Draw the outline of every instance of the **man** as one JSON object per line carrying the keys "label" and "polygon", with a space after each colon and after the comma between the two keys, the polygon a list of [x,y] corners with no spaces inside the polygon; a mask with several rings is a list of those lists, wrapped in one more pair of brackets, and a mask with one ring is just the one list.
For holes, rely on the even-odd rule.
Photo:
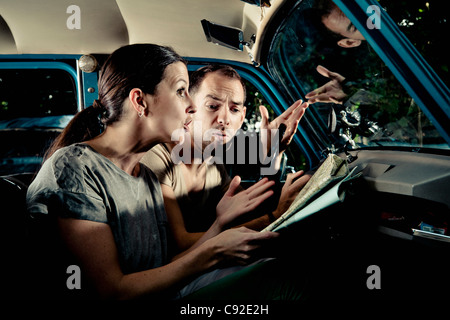
{"label": "man", "polygon": [[319,11],[320,18],[323,25],[336,40],[338,45],[344,48],[350,48],[359,46],[365,38],[356,28],[350,20],[332,0],[318,0],[315,4],[315,9]]}
{"label": "man", "polygon": [[[192,74],[190,81],[190,93],[197,108],[193,118],[195,123],[200,124],[200,133],[194,124],[191,145],[190,160],[175,166],[170,155],[175,145],[164,144],[156,146],[143,157],[142,162],[151,168],[160,180],[167,213],[174,237],[179,249],[187,249],[200,239],[216,218],[216,206],[224,195],[231,197],[237,195],[226,193],[231,182],[229,177],[223,165],[217,164],[208,165],[204,159],[194,161],[199,149],[203,152],[211,143],[220,145],[230,141],[242,125],[245,118],[246,109],[244,105],[245,99],[245,85],[237,72],[229,66],[218,65],[203,67]],[[262,120],[261,129],[276,129],[283,123],[286,127],[285,133],[280,143],[277,161],[281,159],[282,152],[286,149],[297,129],[298,124],[306,109],[309,104],[298,101],[269,124],[267,109],[261,105],[260,109]],[[279,207],[273,212],[268,212],[264,215],[246,223],[245,226],[254,229],[262,229],[285,211],[301,188],[305,185],[309,178],[300,171],[288,177],[280,196]],[[270,149],[270,144],[266,140],[263,147]],[[233,184],[239,184],[239,178],[234,179]]]}
{"label": "man", "polygon": [[[332,38],[338,46],[345,48],[354,48],[360,46],[365,39],[361,33],[353,24],[350,20],[334,2],[330,0],[317,0],[314,5],[314,9],[317,10],[319,18],[324,29],[322,32]],[[353,87],[351,91],[345,83],[346,78],[340,74],[329,70],[323,66],[319,65],[316,72],[331,80],[324,85],[310,92],[305,97],[311,105],[318,102],[341,104],[357,91]]]}
{"label": "man", "polygon": [[[371,137],[380,133],[380,127],[370,110],[383,108],[383,101],[391,101],[396,98],[396,90],[386,90],[385,78],[380,78],[381,72],[371,72],[373,76],[369,76],[369,71],[365,71],[363,78],[355,77],[357,69],[354,65],[350,71],[350,78],[328,69],[319,64],[316,69],[318,73],[330,81],[304,95],[309,104],[319,103],[332,103],[336,105],[342,105],[330,108],[330,118],[336,117],[340,120],[330,124],[330,131],[335,132],[337,122],[342,127],[346,127],[345,133],[340,133],[346,144],[356,146],[353,137]],[[317,0],[314,8],[320,22],[319,31],[333,44],[347,49],[359,47],[365,39],[361,33],[335,3],[330,0]],[[359,64],[370,70],[379,70],[379,66],[372,65],[374,61],[369,55],[365,56],[358,56]],[[391,99],[386,99],[389,95],[393,95]]]}

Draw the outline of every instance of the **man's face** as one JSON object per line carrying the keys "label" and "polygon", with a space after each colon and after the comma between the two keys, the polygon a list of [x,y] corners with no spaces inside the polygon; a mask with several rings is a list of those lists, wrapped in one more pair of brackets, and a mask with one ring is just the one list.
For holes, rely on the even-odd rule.
{"label": "man's face", "polygon": [[338,45],[345,47],[355,47],[360,45],[362,40],[365,40],[364,36],[359,32],[356,28],[346,16],[338,7],[334,7],[330,14],[322,19],[323,24],[330,30],[333,32],[340,34],[343,38],[342,40],[338,41]]}
{"label": "man's face", "polygon": [[[218,143],[222,144],[226,143],[232,139],[236,132],[242,125],[245,118],[246,109],[244,106],[244,90],[241,83],[238,79],[230,78],[217,72],[211,72],[206,75],[197,91],[192,97],[194,103],[197,107],[197,111],[194,115],[194,141],[202,141],[202,150],[211,143]],[[199,137],[200,132],[197,128],[201,123],[201,137]]]}

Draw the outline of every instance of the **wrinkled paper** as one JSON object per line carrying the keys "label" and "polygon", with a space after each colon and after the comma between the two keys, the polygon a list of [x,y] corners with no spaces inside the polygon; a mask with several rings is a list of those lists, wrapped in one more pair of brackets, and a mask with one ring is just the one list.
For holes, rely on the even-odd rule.
{"label": "wrinkled paper", "polygon": [[301,220],[312,214],[338,202],[344,200],[345,194],[345,189],[341,187],[343,183],[355,177],[353,174],[356,169],[356,167],[349,173],[347,161],[334,154],[329,154],[327,158],[299,193],[296,198],[286,212],[262,231],[277,231],[293,223]]}

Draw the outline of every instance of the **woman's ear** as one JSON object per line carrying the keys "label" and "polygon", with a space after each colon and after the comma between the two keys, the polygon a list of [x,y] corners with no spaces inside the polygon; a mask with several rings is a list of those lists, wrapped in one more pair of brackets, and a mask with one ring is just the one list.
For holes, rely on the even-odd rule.
{"label": "woman's ear", "polygon": [[145,111],[147,108],[146,102],[144,98],[144,94],[142,90],[137,88],[135,88],[130,91],[129,95],[129,99],[134,111],[136,111],[139,117],[143,117],[141,116],[144,115]]}

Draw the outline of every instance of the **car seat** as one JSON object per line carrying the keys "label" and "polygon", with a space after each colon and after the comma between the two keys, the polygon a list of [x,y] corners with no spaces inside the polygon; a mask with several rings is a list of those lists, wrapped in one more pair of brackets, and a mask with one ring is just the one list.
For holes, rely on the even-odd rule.
{"label": "car seat", "polygon": [[28,240],[29,226],[27,218],[25,201],[27,188],[27,184],[18,175],[0,176],[0,182],[1,228],[0,237],[2,261],[1,270],[3,277],[2,284],[2,288],[6,298],[22,298],[27,290],[28,283],[26,275],[30,272],[27,260],[29,256]]}

